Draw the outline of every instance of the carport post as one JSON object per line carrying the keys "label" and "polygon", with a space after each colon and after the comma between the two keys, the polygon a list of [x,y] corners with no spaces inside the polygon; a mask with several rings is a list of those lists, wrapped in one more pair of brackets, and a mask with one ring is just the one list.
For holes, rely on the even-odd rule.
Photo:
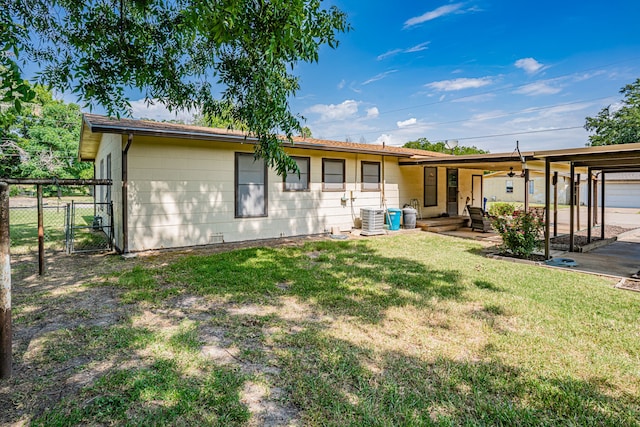
{"label": "carport post", "polygon": [[[554,237],[557,237],[558,233],[558,171],[554,172],[553,180],[554,190],[554,229],[553,233]],[[548,211],[547,210],[547,215],[549,215]]]}
{"label": "carport post", "polygon": [[530,180],[529,175],[529,171],[530,170],[526,169],[522,172],[524,172],[524,208],[525,212],[529,212],[529,182]]}
{"label": "carport post", "polygon": [[545,196],[545,213],[546,211],[545,220],[545,259],[550,259],[550,217],[549,213],[550,203],[550,159],[546,157],[545,162],[545,189],[546,187]]}
{"label": "carport post", "polygon": [[4,182],[0,182],[0,379],[7,379],[11,377],[12,369],[12,343],[11,320],[11,275],[10,252],[9,215],[9,185]]}
{"label": "carport post", "polygon": [[570,215],[569,246],[569,252],[574,252],[574,228],[575,206],[575,166],[572,160],[570,167]]}
{"label": "carport post", "polygon": [[605,236],[605,173],[603,169],[601,172],[601,186],[602,184],[601,193],[601,219],[600,223],[601,229],[601,240],[604,240]]}
{"label": "carport post", "polygon": [[578,173],[576,176],[577,177],[575,187],[576,185],[576,190],[575,195],[576,199],[575,203],[576,207],[576,231],[580,231],[580,186],[581,174]]}
{"label": "carport post", "polygon": [[592,184],[591,186],[592,178],[592,172],[591,168],[588,168],[587,181],[587,226],[587,243],[591,243],[592,216]]}

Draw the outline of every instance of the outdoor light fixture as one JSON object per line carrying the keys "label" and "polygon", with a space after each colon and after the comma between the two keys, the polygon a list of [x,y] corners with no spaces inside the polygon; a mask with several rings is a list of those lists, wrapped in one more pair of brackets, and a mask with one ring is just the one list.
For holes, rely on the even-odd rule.
{"label": "outdoor light fixture", "polygon": [[515,176],[515,172],[513,171],[513,167],[510,167],[510,172],[508,173],[507,174],[508,177],[513,178]]}

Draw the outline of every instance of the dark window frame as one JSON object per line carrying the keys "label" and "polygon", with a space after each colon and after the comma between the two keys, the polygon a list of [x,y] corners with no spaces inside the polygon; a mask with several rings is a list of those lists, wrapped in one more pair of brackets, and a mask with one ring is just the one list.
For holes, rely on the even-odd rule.
{"label": "dark window frame", "polygon": [[[381,191],[381,162],[367,161],[361,161],[361,192],[377,192]],[[378,177],[377,184],[377,188],[365,188],[365,184],[364,178],[365,176],[364,171],[365,165],[373,165],[377,166],[377,179]],[[366,184],[375,184],[371,182]]]}
{"label": "dark window frame", "polygon": [[[306,172],[307,176],[306,184],[306,188],[302,189],[295,189],[287,188],[287,183],[286,178],[283,177],[283,191],[288,192],[310,192],[310,177],[311,161],[311,157],[297,156],[290,156],[293,160],[302,159],[307,161],[307,168]],[[297,176],[297,172],[295,175]],[[299,163],[298,166],[299,168]]]}
{"label": "dark window frame", "polygon": [[239,215],[238,208],[238,192],[239,170],[238,166],[239,158],[243,156],[254,156],[253,153],[241,152],[235,152],[234,175],[234,218],[257,218],[268,217],[268,169],[265,161],[264,164],[264,180],[263,184],[264,190],[264,213],[256,215]]}
{"label": "dark window frame", "polygon": [[[514,189],[513,180],[506,180],[505,185],[505,192],[510,194],[514,192]],[[508,184],[511,183],[511,185]]]}
{"label": "dark window frame", "polygon": [[[341,192],[345,191],[346,187],[346,163],[345,159],[323,158],[322,161],[322,191],[329,192]],[[325,179],[325,166],[327,162],[340,163],[342,164],[342,188],[326,188]],[[337,184],[336,182],[331,184]]]}
{"label": "dark window frame", "polygon": [[[438,167],[425,167],[423,171],[424,201],[423,200],[424,207],[431,207],[438,206]],[[433,188],[435,192],[435,204],[428,204],[428,200],[427,193],[428,188]],[[435,185],[427,185],[427,170],[434,170]]]}

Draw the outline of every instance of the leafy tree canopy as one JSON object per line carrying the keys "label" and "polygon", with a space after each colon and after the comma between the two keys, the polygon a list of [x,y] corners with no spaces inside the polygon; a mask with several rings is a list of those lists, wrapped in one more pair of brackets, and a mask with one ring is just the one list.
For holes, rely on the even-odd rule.
{"label": "leafy tree canopy", "polygon": [[613,110],[611,106],[604,107],[595,117],[586,117],[585,129],[593,134],[589,136],[589,145],[594,146],[632,143],[636,143],[640,142],[640,78],[633,83],[625,86],[619,92],[624,95],[621,107]]}
{"label": "leafy tree canopy", "polygon": [[296,165],[284,152],[277,134],[284,134],[287,138],[302,133],[300,117],[290,111],[288,100],[299,88],[299,78],[292,73],[297,62],[316,62],[322,45],[334,48],[338,45],[337,34],[349,30],[345,14],[335,7],[323,8],[320,0],[224,0],[218,1],[180,0],[5,0],[0,12],[3,33],[0,46],[15,53],[12,57],[5,55],[2,69],[3,77],[11,77],[3,85],[19,86],[21,81],[17,57],[40,64],[39,80],[62,92],[72,91],[87,105],[102,104],[110,115],[128,114],[132,111],[126,95],[130,89],[139,89],[148,101],[160,102],[171,110],[184,109],[200,112],[204,117],[224,117],[226,108],[235,122],[244,123],[259,140],[255,152],[280,173],[285,173]]}
{"label": "leafy tree canopy", "polygon": [[445,142],[442,141],[433,143],[426,138],[420,138],[417,140],[408,142],[404,144],[404,148],[411,148],[457,155],[480,154],[485,154],[489,152],[473,146],[465,146],[459,145],[454,148],[452,154],[452,150],[446,146]]}
{"label": "leafy tree canopy", "polygon": [[51,177],[64,178],[90,178],[92,174],[91,164],[79,162],[77,156],[81,125],[81,111],[79,106],[54,99],[50,91],[41,86],[29,86],[28,88],[35,95],[30,103],[23,102],[19,113],[13,104],[0,105],[0,177],[20,177],[43,178]]}

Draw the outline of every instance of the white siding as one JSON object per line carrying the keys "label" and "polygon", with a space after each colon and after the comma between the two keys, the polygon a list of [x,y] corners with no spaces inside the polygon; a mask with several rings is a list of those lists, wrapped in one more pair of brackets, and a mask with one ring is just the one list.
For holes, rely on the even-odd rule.
{"label": "white siding", "polygon": [[[234,214],[235,193],[234,184],[235,152],[252,152],[252,146],[233,143],[222,143],[172,139],[154,139],[135,136],[129,155],[129,246],[131,251],[208,244],[216,242],[221,236],[227,242],[322,233],[337,227],[343,230],[351,229],[362,207],[384,208],[383,193],[388,207],[401,207],[401,203],[408,203],[409,199],[400,201],[399,182],[404,181],[405,169],[399,167],[396,157],[386,157],[381,171],[384,191],[361,191],[361,161],[382,162],[382,156],[295,149],[287,150],[293,155],[310,157],[310,190],[297,192],[284,191],[283,179],[272,170],[268,170],[268,213],[267,217],[236,218]],[[322,191],[322,158],[345,159],[346,191]],[[422,180],[408,184],[414,193],[421,194]]]}
{"label": "white siding", "polygon": [[[95,160],[95,165],[100,165],[100,161],[104,161],[105,169],[107,164],[107,156],[111,153],[111,173],[113,184],[111,187],[111,197],[113,204],[114,234],[115,244],[120,250],[123,246],[122,233],[122,164],[122,139],[121,135],[103,134],[101,142]],[[103,212],[105,224],[109,224],[110,220]],[[101,194],[99,187],[97,187],[96,198]],[[104,178],[107,176],[106,170]]]}

